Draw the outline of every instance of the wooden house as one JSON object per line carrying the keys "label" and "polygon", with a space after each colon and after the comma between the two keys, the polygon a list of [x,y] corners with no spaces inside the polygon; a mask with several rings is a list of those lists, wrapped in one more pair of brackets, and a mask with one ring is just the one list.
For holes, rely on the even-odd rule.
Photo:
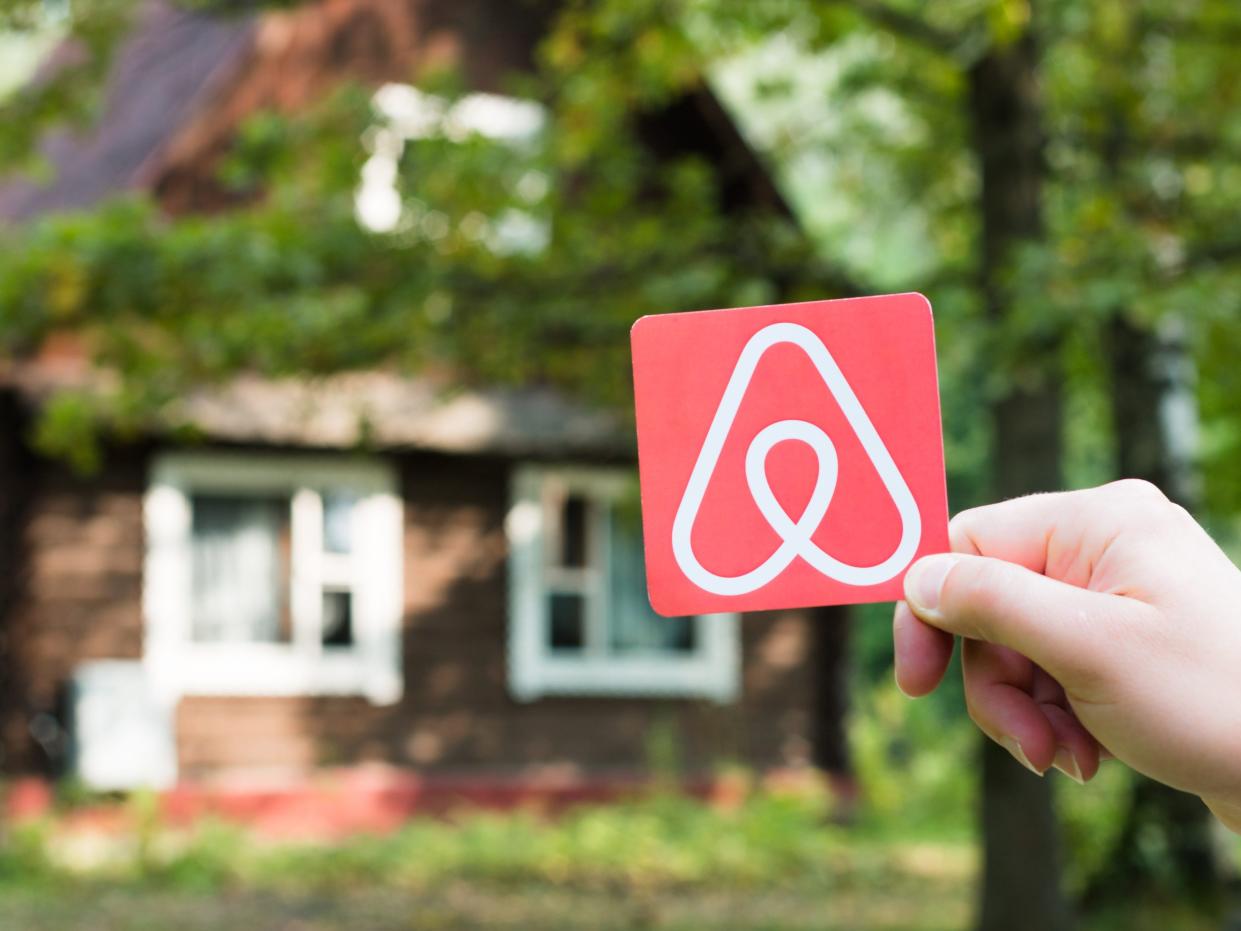
{"label": "wooden house", "polygon": [[[102,470],[85,478],[33,452],[25,438],[44,398],[86,376],[73,347],[49,345],[36,359],[5,365],[0,390],[0,731],[7,774],[48,776],[70,771],[99,789],[136,786],[288,787],[322,773],[370,766],[406,788],[406,802],[440,791],[495,799],[547,791],[586,794],[639,781],[670,746],[687,776],[705,778],[726,762],[766,771],[817,763],[843,771],[840,627],[816,624],[808,611],[661,620],[646,603],[638,538],[619,505],[634,481],[634,439],[622,422],[543,389],[443,393],[441,384],[376,372],[280,382],[246,378],[186,400],[205,443],[183,448],[156,431],[138,441],[110,443]],[[293,8],[223,17],[149,2],[115,56],[98,127],[51,137],[45,146],[57,173],[47,185],[14,179],[0,188],[0,218],[15,224],[52,211],[85,208],[120,190],[148,191],[170,214],[228,209],[211,170],[244,118],[265,107],[295,112],[346,79],[401,83],[427,62],[453,62],[478,91],[498,92],[505,72],[527,68],[555,5],[476,0],[320,0]],[[785,210],[771,179],[711,92],[704,87],[642,119],[656,155],[694,151],[721,164],[726,207]]]}

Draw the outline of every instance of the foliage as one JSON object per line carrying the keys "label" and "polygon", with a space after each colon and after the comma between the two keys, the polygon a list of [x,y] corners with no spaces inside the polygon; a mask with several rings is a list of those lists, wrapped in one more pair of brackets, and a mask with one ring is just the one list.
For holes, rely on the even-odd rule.
{"label": "foliage", "polygon": [[[1075,897],[1082,895],[1106,866],[1106,858],[1111,855],[1121,832],[1135,776],[1126,766],[1113,762],[1105,762],[1090,783],[1083,788],[1066,782],[1056,799],[1066,852],[1066,885]],[[1153,863],[1154,872],[1158,873],[1160,864]]]}
{"label": "foliage", "polygon": [[[627,394],[625,330],[640,313],[835,294],[843,288],[927,290],[939,309],[946,423],[955,504],[977,501],[987,441],[977,413],[1005,382],[1007,356],[1040,330],[1064,330],[1085,347],[1075,397],[1100,396],[1099,350],[1110,315],[1187,317],[1200,346],[1211,503],[1235,510],[1241,489],[1227,466],[1239,451],[1232,358],[1239,293],[1236,154],[1241,125],[1226,88],[1240,86],[1226,38],[1241,27],[1219,2],[1041,3],[1036,21],[1045,49],[1049,233],[1010,269],[1020,300],[1001,329],[982,317],[973,277],[978,250],[976,173],[970,146],[966,75],[987,48],[1008,39],[1032,15],[1026,2],[938,0],[915,14],[900,4],[707,1],[611,3],[572,4],[542,48],[542,72],[514,90],[549,105],[548,127],[531,146],[442,133],[406,142],[398,162],[401,224],[383,234],[361,228],[354,217],[358,179],[385,118],[357,88],[292,122],[262,114],[247,130],[220,175],[239,191],[266,191],[266,196],[226,216],[166,218],[147,203],[127,200],[0,234],[0,345],[7,354],[29,353],[56,328],[84,330],[100,361],[124,377],[100,398],[63,398],[49,409],[40,444],[91,466],[90,430],[100,419],[131,429],[155,412],[175,420],[175,398],[189,386],[244,370],[278,374],[389,365],[405,369],[447,368],[468,379],[558,382],[602,403],[622,404]],[[776,165],[816,243],[778,217],[723,217],[716,201],[713,166],[690,159],[661,164],[638,143],[636,119],[694,86],[712,72]],[[1069,434],[1091,477],[1108,471],[1093,426]],[[548,232],[545,246],[505,247],[497,231],[514,218]],[[102,19],[105,7],[75,7],[73,26]],[[441,75],[420,82],[450,99],[460,90]],[[61,100],[58,118],[81,116]],[[10,125],[39,126],[28,114]]]}
{"label": "foliage", "polygon": [[849,731],[854,764],[866,801],[861,817],[868,828],[892,837],[972,840],[975,827],[973,800],[978,796],[977,767],[971,764],[978,750],[977,736],[952,703],[942,700],[911,702],[896,689],[889,675],[881,686],[856,690]]}
{"label": "foliage", "polygon": [[3,849],[0,872],[5,881],[22,884],[57,882],[76,875],[119,882],[211,890],[241,883],[267,888],[342,890],[358,882],[378,882],[423,889],[451,879],[507,883],[538,882],[606,889],[617,884],[634,889],[722,883],[765,888],[800,880],[829,885],[842,869],[862,868],[869,842],[830,822],[823,793],[754,791],[735,806],[715,807],[675,795],[661,793],[611,805],[580,807],[552,819],[533,810],[497,813],[463,811],[447,820],[418,819],[390,837],[352,837],[333,845],[257,843],[241,829],[208,821],[185,833],[148,820],[139,804],[132,829],[87,850],[81,838],[55,832],[55,822],[20,825]]}
{"label": "foliage", "polygon": [[46,167],[38,155],[37,144],[43,133],[66,122],[87,123],[98,113],[103,81],[114,49],[135,8],[131,0],[79,0],[58,10],[43,0],[0,0],[0,37],[11,42],[22,35],[43,39],[49,32],[60,33],[71,46],[71,53],[59,57],[54,67],[41,70],[38,80],[0,102],[0,121],[6,129],[0,136],[0,169],[18,168],[46,176]]}
{"label": "foliage", "polygon": [[[924,289],[936,303],[951,497],[954,509],[984,501],[988,437],[980,412],[1004,390],[1029,343],[1052,335],[1068,361],[1070,477],[1083,484],[1112,474],[1106,357],[1108,324],[1121,317],[1151,329],[1178,323],[1189,330],[1199,371],[1208,503],[1223,525],[1241,509],[1241,377],[1238,372],[1241,235],[1241,60],[1234,51],[1241,19],[1226,0],[927,0],[639,0],[572,2],[541,50],[540,71],[513,90],[547,106],[546,129],[519,144],[442,129],[403,143],[394,167],[400,221],[382,232],[358,224],[357,187],[391,121],[369,92],[350,87],[294,121],[263,114],[249,125],[219,175],[246,203],[225,216],[169,218],[144,198],[122,198],[85,214],[50,218],[0,233],[0,354],[27,356],[57,330],[77,330],[116,379],[49,405],[38,429],[39,444],[87,469],[99,460],[90,440],[102,422],[121,432],[140,430],[153,416],[175,425],[185,389],[242,371],[311,374],[378,365],[410,371],[448,371],[462,380],[557,383],[600,403],[624,406],[628,393],[625,333],[641,313],[836,295],[846,290]],[[1002,271],[1015,302],[1000,321],[983,314],[978,177],[970,120],[970,76],[984,56],[1003,50],[1030,28],[1042,46],[1046,230]],[[858,765],[875,793],[875,816],[926,832],[957,830],[965,813],[967,757],[953,695],[909,708],[879,691],[864,692],[855,728]],[[713,76],[775,167],[803,225],[778,215],[723,215],[715,165],[691,158],[657,162],[640,142],[640,118],[695,86],[705,73]],[[121,0],[75,4],[68,25],[90,48],[80,67],[6,102],[0,163],[32,165],[31,142],[52,120],[90,118],[106,53],[129,7]],[[1075,885],[1094,868],[1124,786],[1066,803]],[[551,842],[534,821],[482,827],[545,860],[491,863],[497,875],[535,876],[590,835]],[[648,843],[670,864],[660,881],[690,881],[721,864],[666,850],[658,836]],[[863,682],[888,674],[885,625],[866,624]],[[463,93],[450,74],[419,79],[450,106]],[[24,0],[0,0],[3,22],[17,25],[35,7]],[[728,851],[724,839],[699,825],[686,834]],[[910,807],[911,784],[937,803],[927,811]]]}
{"label": "foliage", "polygon": [[[973,841],[979,767],[973,762],[979,750],[975,729],[959,714],[964,700],[957,652],[943,686],[929,697],[911,703],[898,692],[892,680],[892,641],[886,619],[887,605],[864,609],[853,634],[853,700],[849,723],[850,747],[865,802],[859,815],[866,833],[895,841],[924,838],[940,841]],[[1075,895],[1082,894],[1106,863],[1121,830],[1135,776],[1126,766],[1106,762],[1088,786],[1082,787],[1064,781],[1056,799],[1066,850],[1066,886]],[[1167,853],[1153,836],[1143,853],[1154,875],[1167,873]]]}
{"label": "foliage", "polygon": [[[6,885],[58,885],[78,875],[91,880],[198,891],[238,888],[337,891],[372,882],[426,890],[448,881],[569,885],[593,889],[660,889],[720,885],[758,890],[798,883],[825,891],[894,868],[888,861],[900,851],[938,850],[951,862],[968,862],[975,837],[976,768],[970,762],[979,749],[972,726],[957,711],[959,696],[910,702],[896,691],[887,667],[876,684],[858,683],[848,731],[862,802],[849,825],[831,817],[836,800],[806,784],[786,789],[757,787],[743,771],[721,773],[728,790],[714,807],[661,790],[620,804],[579,808],[552,819],[534,810],[499,813],[461,811],[448,820],[416,820],[390,838],[354,837],[330,846],[258,843],[239,827],[207,820],[189,832],[173,830],[159,818],[156,798],[139,794],[128,801],[130,830],[109,839],[73,840],[53,821],[17,826],[0,850],[0,893]],[[1071,855],[1070,887],[1083,889],[1111,845],[1126,798],[1129,774],[1113,763],[1087,788],[1067,784],[1059,799]],[[84,797],[61,815],[108,804],[105,799]]]}
{"label": "foliage", "polygon": [[188,830],[174,828],[162,821],[156,796],[139,792],[125,802],[127,828],[96,834],[72,829],[75,814],[117,805],[105,797],[72,792],[49,820],[15,825],[0,850],[0,896],[6,886],[60,885],[72,879],[200,891],[243,887],[334,892],[370,882],[425,890],[450,881],[551,884],[601,890],[620,887],[634,891],[719,886],[757,890],[800,884],[826,891],[845,885],[867,884],[889,869],[897,850],[941,850],[957,877],[968,871],[973,786],[961,777],[961,759],[975,750],[970,727],[942,702],[905,702],[886,677],[881,686],[862,686],[849,729],[863,801],[852,824],[837,819],[839,800],[814,780],[764,786],[743,770],[721,771],[718,799],[710,804],[674,792],[675,749],[652,746],[652,761],[661,775],[652,791],[618,803],[578,807],[553,816],[533,808],[500,813],[463,809],[444,819],[419,818],[389,837],[354,836],[328,845],[260,842],[239,826],[205,820]]}
{"label": "foliage", "polygon": [[[744,833],[786,853],[807,844],[835,848],[831,887],[822,886],[823,864],[807,876],[797,854],[774,858],[787,871],[770,889],[734,881],[739,863],[725,856],[720,881],[686,881],[687,873],[722,863],[707,847],[727,831],[729,850],[739,850],[733,827],[754,824],[755,815],[725,816],[696,805],[667,800],[583,811],[554,823],[525,812],[512,815],[461,815],[453,822],[418,822],[391,838],[355,838],[338,847],[259,843],[234,828],[203,824],[192,836],[156,835],[157,859],[141,860],[130,838],[115,839],[109,858],[67,870],[75,846],[45,830],[37,834],[37,846],[49,859],[6,874],[10,881],[0,885],[0,922],[28,928],[141,929],[282,926],[293,919],[304,928],[493,928],[774,927],[774,908],[782,915],[778,927],[823,927],[825,907],[844,914],[871,913],[876,885],[900,896],[899,923],[889,927],[946,929],[944,914],[962,914],[965,899],[955,877],[934,882],[904,873],[899,858],[885,852],[862,854],[823,836],[814,806],[784,806],[769,828]],[[744,875],[767,870],[762,855],[748,856]],[[669,870],[656,857],[661,848],[676,854]],[[790,832],[787,822],[796,809],[799,829]],[[926,915],[928,900],[939,906]],[[847,917],[839,926],[856,927]]]}
{"label": "foliage", "polygon": [[[964,813],[966,786],[948,795],[927,787],[947,784],[967,729],[958,721],[945,732],[918,727],[918,753],[939,759],[913,778],[918,787],[894,806],[883,800],[851,828],[830,822],[823,795],[754,790],[733,807],[716,807],[668,795],[576,809],[554,818],[531,811],[496,813],[461,811],[448,820],[417,819],[389,837],[354,837],[332,844],[264,841],[225,823],[203,822],[189,830],[172,828],[154,817],[149,798],[132,800],[130,830],[90,831],[59,820],[15,826],[0,851],[0,925],[29,928],[155,929],[217,927],[224,923],[268,927],[295,920],[312,929],[472,927],[754,929],[860,928],[941,931],[961,926],[969,910],[976,855],[972,840],[938,810],[942,806]],[[1204,916],[1174,906],[1144,903],[1087,918],[1085,929],[1209,927]],[[1106,810],[1072,816],[1070,823],[1099,826]],[[862,723],[864,735],[879,735],[890,719]],[[886,800],[888,791],[871,783],[866,796]],[[897,781],[883,769],[877,773],[893,787]],[[944,776],[923,777],[937,766]]]}
{"label": "foliage", "polygon": [[[823,281],[818,262],[803,237],[781,215],[722,217],[712,167],[691,158],[659,162],[637,139],[637,117],[693,83],[697,60],[651,23],[635,42],[624,41],[640,18],[619,17],[569,16],[545,47],[548,74],[522,91],[550,102],[548,130],[521,144],[455,132],[448,126],[402,145],[394,179],[402,200],[398,223],[382,232],[365,229],[356,218],[358,182],[380,136],[396,130],[367,94],[348,88],[297,122],[263,114],[250,125],[220,175],[240,193],[263,190],[263,198],[223,216],[167,218],[143,199],[118,199],[86,214],[50,217],[0,235],[0,350],[12,356],[32,353],[53,331],[71,329],[84,336],[101,365],[120,379],[108,389],[59,399],[49,407],[40,436],[43,447],[91,463],[88,427],[102,420],[123,431],[159,412],[175,419],[175,398],[191,386],[246,370],[279,376],[388,365],[407,370],[450,369],[461,379],[560,383],[597,402],[619,404],[628,395],[626,332],[641,312],[801,296],[796,282]],[[454,85],[444,76],[422,85],[440,91],[451,113]],[[583,60],[587,42],[612,47],[614,55]],[[514,224],[527,233],[505,236]]]}

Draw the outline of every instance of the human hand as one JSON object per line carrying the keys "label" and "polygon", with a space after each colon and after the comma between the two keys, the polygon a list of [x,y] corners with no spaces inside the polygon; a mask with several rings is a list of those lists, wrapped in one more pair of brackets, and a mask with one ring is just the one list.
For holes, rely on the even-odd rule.
{"label": "human hand", "polygon": [[1226,825],[1241,832],[1241,573],[1189,514],[1148,483],[1129,479],[1090,490],[1030,496],[961,513],[950,524],[952,554],[931,555],[916,562],[904,579],[906,602],[899,603],[893,620],[897,683],[910,697],[930,693],[944,677],[956,634],[963,638],[963,669],[968,712],[982,730],[1040,775],[1053,765],[1081,783],[1095,776],[1102,756],[1111,755],[1156,780],[1200,796]]}

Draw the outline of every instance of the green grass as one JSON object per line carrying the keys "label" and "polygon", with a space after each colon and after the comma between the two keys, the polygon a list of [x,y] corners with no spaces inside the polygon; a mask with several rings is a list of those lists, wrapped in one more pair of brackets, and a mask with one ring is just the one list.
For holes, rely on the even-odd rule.
{"label": "green grass", "polygon": [[[141,803],[134,806],[131,832],[104,835],[67,831],[55,821],[13,830],[0,856],[0,928],[28,931],[192,931],[230,927],[282,931],[448,931],[452,929],[654,929],[658,931],[855,931],[946,931],[970,927],[978,855],[972,839],[898,840],[895,829],[831,824],[823,797],[757,791],[731,811],[664,795],[617,805],[582,808],[552,820],[527,811],[504,814],[464,813],[452,820],[416,820],[391,837],[359,837],[337,845],[263,842],[229,825],[206,823],[187,833],[162,826]],[[1204,930],[1219,925],[1187,910],[1146,905],[1084,921],[1084,931]]]}
{"label": "green grass", "polygon": [[576,931],[583,929],[657,929],[661,931],[714,931],[718,929],[797,931],[862,928],[889,931],[947,931],[965,926],[968,906],[959,894],[926,896],[926,889],[904,896],[841,894],[829,897],[790,890],[771,891],[697,890],[688,894],[659,893],[635,896],[626,891],[587,891],[570,888],[530,886],[504,889],[455,881],[423,894],[383,887],[362,887],[332,895],[231,892],[220,894],[154,892],[138,895],[133,890],[77,891],[56,897],[17,895],[0,900],[0,927],[37,931],[207,931],[219,928],[278,929],[282,931],[441,931],[473,929]]}
{"label": "green grass", "polygon": [[500,813],[466,811],[451,819],[416,819],[392,836],[351,838],[332,845],[263,843],[234,826],[204,821],[192,831],[174,831],[160,824],[143,804],[134,804],[130,830],[108,834],[65,831],[54,821],[15,829],[0,860],[0,888],[79,880],[206,890],[245,886],[276,890],[307,889],[333,892],[370,882],[423,891],[453,879],[506,885],[532,883],[588,889],[678,889],[725,884],[733,888],[763,888],[792,883],[831,889],[838,882],[865,883],[869,878],[887,879],[893,856],[923,857],[925,849],[943,849],[955,875],[962,875],[964,844],[890,843],[868,828],[847,828],[830,822],[828,799],[812,789],[793,792],[750,791],[740,803],[726,809],[663,793],[613,805],[580,807],[553,819],[529,810]]}
{"label": "green grass", "polygon": [[[953,931],[969,927],[972,897],[967,883],[894,876],[895,884],[881,888],[845,886],[829,891],[793,884],[771,889],[692,888],[683,890],[584,889],[536,884],[499,885],[453,880],[421,892],[367,883],[333,893],[230,889],[214,893],[154,888],[73,886],[59,890],[10,890],[0,893],[0,928],[28,931],[213,931],[222,927],[261,931],[461,931],[484,928],[499,931],[581,931],[585,929],[675,931]],[[1143,906],[1086,918],[1079,927],[1084,931],[1216,931],[1220,921],[1178,906]]]}
{"label": "green grass", "polygon": [[974,857],[969,845],[910,843],[899,846],[828,822],[826,800],[819,795],[757,792],[730,811],[674,797],[657,796],[624,804],[581,808],[554,819],[532,813],[464,813],[452,820],[416,820],[391,837],[359,837],[334,845],[264,843],[227,825],[206,823],[189,832],[169,831],[136,805],[132,832],[108,836],[66,833],[53,822],[15,830],[0,860],[0,928],[108,931],[183,931],[222,927],[273,928],[301,931],[486,928],[567,929],[800,929],[804,928],[947,929],[966,921]]}
{"label": "green grass", "polygon": [[[979,856],[974,828],[978,735],[950,706],[901,699],[886,682],[858,696],[851,725],[852,747],[866,805],[848,828],[832,822],[830,799],[806,786],[794,792],[747,788],[744,773],[728,776],[743,790],[738,805],[724,809],[662,794],[621,804],[579,808],[552,819],[529,810],[504,813],[463,812],[451,819],[417,819],[390,837],[357,837],[332,845],[264,842],[230,825],[206,822],[187,832],[160,823],[150,798],[131,799],[127,832],[102,834],[70,830],[64,817],[11,830],[0,847],[0,930],[33,931],[194,931],[229,927],[270,931],[413,931],[461,929],[717,931],[944,931],[971,927]],[[1058,794],[1067,854],[1066,888],[1076,893],[1107,857],[1130,787],[1125,769],[1112,767],[1085,789],[1065,783]],[[1082,918],[1081,931],[1205,931],[1222,926],[1218,917],[1196,912],[1168,897]]]}
{"label": "green grass", "polygon": [[188,931],[224,927],[310,931],[413,929],[755,929],[900,929],[942,931],[967,923],[975,856],[968,844],[895,844],[827,823],[822,798],[758,793],[735,810],[723,811],[671,796],[579,810],[553,820],[528,813],[463,815],[452,822],[419,820],[389,838],[356,838],[340,845],[267,844],[218,823],[182,835],[151,824],[132,835],[102,838],[60,835],[49,825],[16,833],[0,870],[0,927],[40,931]]}

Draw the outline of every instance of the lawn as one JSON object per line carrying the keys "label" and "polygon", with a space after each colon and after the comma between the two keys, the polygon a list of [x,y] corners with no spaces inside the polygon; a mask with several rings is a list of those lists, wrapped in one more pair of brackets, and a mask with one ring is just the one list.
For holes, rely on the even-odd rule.
{"label": "lawn", "polygon": [[[102,833],[69,830],[57,819],[12,831],[0,857],[0,928],[27,931],[187,931],[228,928],[280,931],[453,931],[457,929],[631,929],[777,931],[840,929],[943,931],[970,927],[978,854],[970,836],[912,839],[873,823],[844,827],[828,821],[821,797],[758,791],[739,804],[724,809],[666,796],[577,810],[552,819],[532,812],[464,813],[451,820],[417,820],[390,837],[355,838],[333,845],[263,841],[228,825],[205,823],[189,831],[168,828],[141,805],[134,806],[129,829]],[[1212,928],[1191,914],[1149,907],[1087,920],[1086,931]]]}
{"label": "lawn", "polygon": [[818,928],[933,929],[960,927],[967,915],[975,856],[968,842],[891,844],[865,832],[829,823],[824,799],[811,793],[759,791],[726,808],[665,795],[572,811],[553,818],[530,811],[503,813],[465,812],[452,819],[419,819],[392,836],[353,838],[333,845],[263,841],[228,825],[207,823],[188,831],[171,829],[138,804],[124,831],[70,831],[63,819],[14,831],[0,866],[0,928],[112,931],[190,931],[223,926],[318,931],[333,929],[573,928],[784,929]]}
{"label": "lawn", "polygon": [[864,887],[824,889],[795,885],[765,890],[703,887],[638,891],[625,887],[589,889],[533,883],[506,885],[451,880],[432,890],[416,891],[381,885],[364,885],[331,893],[230,890],[219,893],[165,890],[75,888],[65,894],[9,892],[0,901],[0,927],[36,931],[201,931],[220,928],[275,929],[282,931],[446,931],[458,929],[647,929],[791,931],[805,929],[903,929],[937,931],[964,927],[969,910],[966,884],[911,878],[888,890]]}
{"label": "lawn", "polygon": [[[24,883],[9,881],[0,893],[0,928],[42,931],[195,931],[225,927],[290,931],[501,929],[702,929],[902,929],[936,931],[963,927],[968,919],[974,856],[969,846],[833,844],[820,864],[789,857],[787,877],[776,876],[774,859],[758,865],[731,859],[732,855],[672,858],[661,867],[659,849],[602,852],[599,863],[561,861],[550,847],[511,849],[494,858],[479,847],[465,859],[424,868],[417,863],[419,826],[398,838],[351,841],[345,848],[238,846],[232,867],[193,851],[143,873],[131,863],[97,861],[90,869],[50,870]],[[588,820],[620,823],[622,815],[596,812]],[[432,860],[446,853],[433,841],[422,855]],[[468,819],[456,828],[467,836],[479,828]],[[502,819],[487,818],[489,835]],[[582,848],[571,840],[565,852]],[[813,828],[808,833],[822,835],[832,832]],[[396,856],[415,858],[403,865]]]}

